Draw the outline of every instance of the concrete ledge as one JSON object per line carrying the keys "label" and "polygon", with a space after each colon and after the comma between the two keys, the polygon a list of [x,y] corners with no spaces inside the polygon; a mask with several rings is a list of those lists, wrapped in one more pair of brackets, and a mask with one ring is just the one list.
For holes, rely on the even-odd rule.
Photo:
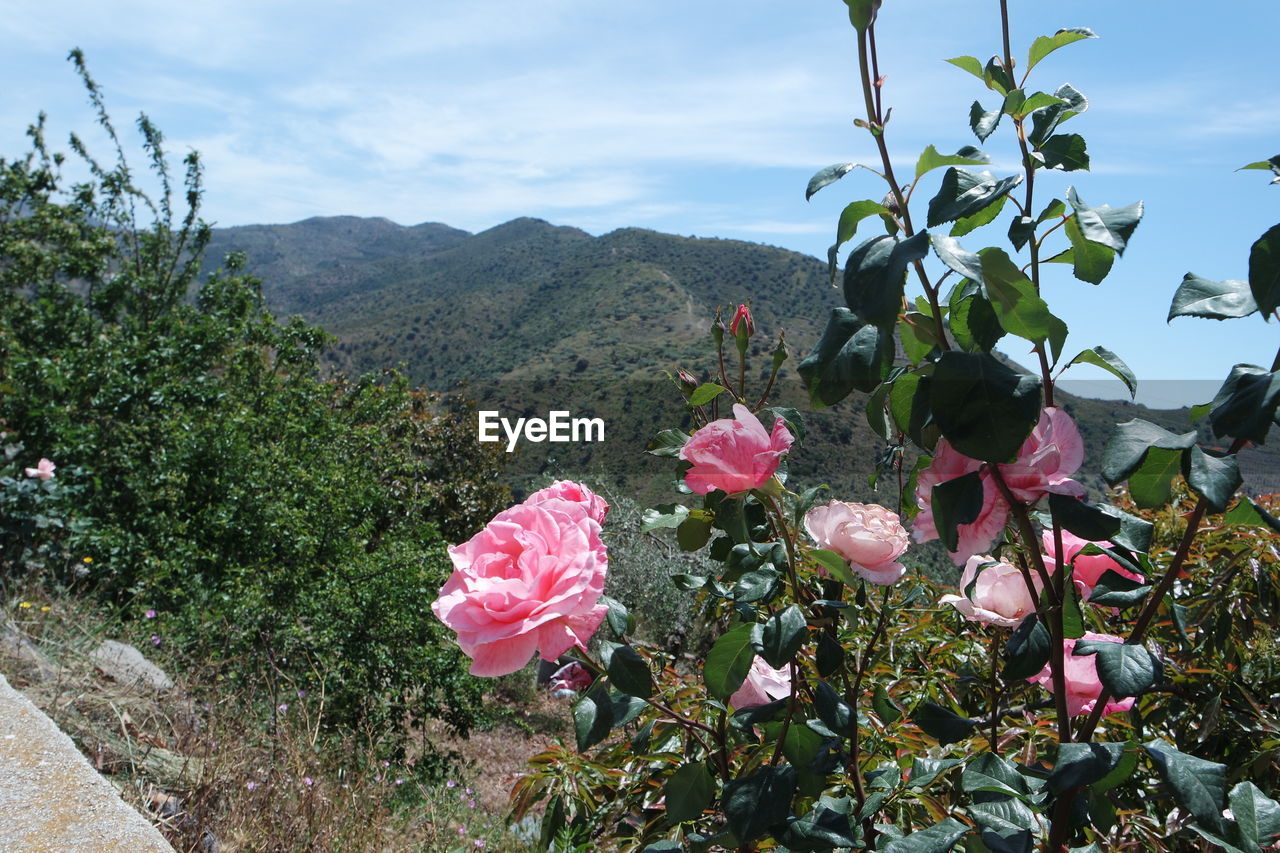
{"label": "concrete ledge", "polygon": [[173,853],[173,848],[146,818],[123,801],[113,787],[88,762],[65,733],[0,675],[0,851],[22,851],[28,853],[79,851],[86,853],[126,851],[141,853]]}

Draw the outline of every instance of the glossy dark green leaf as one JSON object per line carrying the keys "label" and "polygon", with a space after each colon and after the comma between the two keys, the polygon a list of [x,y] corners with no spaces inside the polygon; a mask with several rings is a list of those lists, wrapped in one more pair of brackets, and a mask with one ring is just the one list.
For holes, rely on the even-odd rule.
{"label": "glossy dark green leaf", "polygon": [[1038,149],[1047,168],[1065,171],[1088,170],[1090,166],[1090,160],[1085,139],[1078,134],[1059,134],[1049,138]]}
{"label": "glossy dark green leaf", "polygon": [[974,721],[959,715],[931,701],[924,701],[917,706],[911,716],[911,721],[926,734],[938,741],[941,745],[961,741],[970,735],[976,726]]}
{"label": "glossy dark green leaf", "polygon": [[922,446],[928,446],[923,439],[924,428],[931,420],[930,398],[931,376],[908,372],[895,381],[889,397],[891,414],[897,427]]}
{"label": "glossy dark green leaf", "polygon": [[921,232],[907,239],[886,235],[868,240],[853,250],[846,263],[844,282],[844,296],[849,309],[864,322],[886,329],[893,326],[901,309],[907,265],[926,256],[929,245],[929,232]]}
{"label": "glossy dark green leaf", "polygon": [[1088,786],[1103,779],[1120,763],[1125,751],[1125,743],[1065,743],[1059,745],[1057,759],[1053,770],[1046,781],[1046,787],[1056,795],[1069,789]]}
{"label": "glossy dark green leaf", "polygon": [[1028,216],[1015,216],[1011,222],[1007,234],[1011,243],[1017,251],[1021,251],[1034,236],[1035,222]]}
{"label": "glossy dark green leaf", "polygon": [[1029,51],[1027,69],[1028,71],[1051,53],[1067,45],[1084,39],[1097,38],[1096,34],[1089,28],[1066,28],[1058,30],[1053,36],[1040,36],[1034,40]]}
{"label": "glossy dark green leaf", "polygon": [[819,718],[831,732],[840,737],[848,737],[852,732],[856,722],[852,708],[834,688],[824,680],[819,680],[814,692],[814,708]]}
{"label": "glossy dark green leaf", "polygon": [[955,449],[966,456],[990,462],[1008,462],[1013,458],[1039,419],[1041,402],[1039,377],[1016,372],[991,355],[983,353],[965,353],[952,350],[943,354],[938,361],[930,383],[930,409],[939,428]]}
{"label": "glossy dark green leaf", "polygon": [[1135,553],[1147,553],[1150,549],[1154,527],[1153,522],[1127,513],[1113,506],[1104,504],[1099,507],[1104,511],[1120,519],[1120,532],[1110,538],[1112,542]]}
{"label": "glossy dark green leaf", "polygon": [[654,692],[654,685],[648,664],[631,646],[623,645],[613,650],[606,668],[612,685],[627,695],[643,699],[652,696]]}
{"label": "glossy dark green leaf", "polygon": [[1280,832],[1280,803],[1267,796],[1251,782],[1245,781],[1234,786],[1229,793],[1228,802],[1235,819],[1245,837],[1259,844],[1270,844]]}
{"label": "glossy dark green leaf", "polygon": [[877,716],[886,724],[893,724],[902,718],[902,713],[892,700],[883,684],[877,684],[873,693],[872,706]]}
{"label": "glossy dark green leaf", "polygon": [[1036,219],[1036,224],[1042,224],[1052,219],[1061,217],[1065,212],[1066,206],[1064,202],[1058,199],[1053,199],[1044,209]]}
{"label": "glossy dark green leaf", "polygon": [[700,406],[709,403],[726,390],[723,386],[715,383],[704,383],[696,388],[689,397],[689,404],[693,406]]}
{"label": "glossy dark green leaf", "polygon": [[762,410],[769,413],[776,419],[781,418],[795,437],[797,442],[803,442],[807,435],[807,427],[804,419],[799,410],[793,407],[775,405],[767,407]]}
{"label": "glossy dark green leaf", "polygon": [[1219,320],[1231,319],[1248,316],[1257,311],[1258,307],[1247,282],[1235,280],[1215,281],[1203,278],[1192,273],[1186,273],[1174,296],[1169,311],[1167,321],[1179,316],[1188,316]]}
{"label": "glossy dark green leaf", "polygon": [[1255,501],[1247,496],[1242,496],[1239,502],[1224,515],[1223,522],[1232,525],[1243,525],[1267,527],[1280,534],[1280,519],[1272,515]]}
{"label": "glossy dark green leaf", "polygon": [[1209,420],[1216,437],[1242,438],[1263,445],[1280,404],[1280,371],[1270,372],[1253,365],[1239,364],[1234,366],[1228,378],[1211,403]]}
{"label": "glossy dark green leaf", "polygon": [[608,690],[603,681],[598,681],[573,706],[573,718],[578,752],[584,752],[592,746],[604,739],[613,725],[612,705]]}
{"label": "glossy dark green leaf", "polygon": [[962,775],[960,785],[963,791],[970,794],[995,793],[1014,798],[1025,798],[1030,792],[1026,780],[1013,763],[994,753],[982,753],[967,763]]}
{"label": "glossy dark green leaf", "polygon": [[807,638],[807,620],[799,605],[793,604],[783,610],[772,615],[762,626],[760,647],[756,650],[772,668],[782,668],[794,657]]}
{"label": "glossy dark green leaf", "polygon": [[1198,821],[1213,829],[1219,829],[1222,824],[1221,812],[1225,805],[1226,793],[1226,765],[1208,761],[1182,753],[1163,740],[1153,740],[1143,745],[1155,767],[1173,791],[1178,804],[1195,816]]}
{"label": "glossy dark green leaf", "polygon": [[811,403],[817,408],[834,405],[854,390],[868,392],[876,388],[889,374],[894,354],[894,337],[874,325],[866,324],[846,308],[832,308],[827,326],[815,347],[796,367],[809,392]]}
{"label": "glossy dark green leaf", "polygon": [[955,552],[958,548],[958,526],[972,523],[977,520],[983,506],[983,486],[979,472],[975,471],[933,486],[931,493],[931,501],[936,529],[946,549]]}
{"label": "glossy dark green leaf", "polygon": [[929,203],[927,223],[929,227],[971,216],[1006,195],[1023,180],[1022,175],[1018,174],[997,180],[990,172],[975,172],[951,166],[944,174],[939,192]]}
{"label": "glossy dark green leaf", "polygon": [[735,602],[746,603],[770,600],[778,591],[778,582],[781,574],[775,569],[766,567],[746,572],[739,578],[728,594]]}
{"label": "glossy dark green leaf", "polygon": [[933,234],[930,239],[935,254],[943,264],[953,271],[966,278],[978,283],[983,282],[982,258],[976,253],[966,251],[954,237],[937,234]]}
{"label": "glossy dark green leaf", "polygon": [[861,832],[851,824],[850,815],[851,804],[847,798],[821,797],[809,812],[799,818],[789,818],[785,831],[777,839],[790,851],[830,851],[836,848],[853,848],[860,844]]}
{"label": "glossy dark green leaf", "polygon": [[1136,396],[1137,381],[1135,376],[1127,364],[1114,353],[1102,346],[1095,346],[1080,353],[1071,360],[1067,366],[1078,364],[1090,364],[1101,368],[1111,373],[1123,381],[1131,394],[1131,398]]}
{"label": "glossy dark green leaf", "polygon": [[698,551],[708,543],[713,531],[713,524],[708,518],[691,516],[683,521],[676,529],[678,544],[682,551],[691,552]]}
{"label": "glossy dark green leaf", "polygon": [[611,632],[616,637],[623,637],[632,630],[634,621],[626,607],[620,602],[608,596],[601,596],[599,602],[607,606],[606,620]]}
{"label": "glossy dark green leaf", "polygon": [[1010,637],[1003,653],[1004,665],[1000,675],[1004,680],[1011,683],[1023,680],[1040,672],[1048,662],[1050,653],[1051,639],[1048,631],[1035,614],[1030,614],[1021,622]]}
{"label": "glossy dark green leaf", "polygon": [[962,217],[956,220],[949,233],[952,237],[963,236],[982,226],[990,223],[998,217],[1008,200],[1008,196],[1003,196],[971,216]]}
{"label": "glossy dark green leaf", "polygon": [[1034,147],[1043,144],[1055,131],[1061,123],[1087,110],[1089,105],[1086,97],[1069,84],[1065,84],[1053,93],[1062,103],[1049,106],[1032,115],[1032,130],[1027,139]]}
{"label": "glossy dark green leaf", "polygon": [[827,570],[829,574],[838,579],[847,586],[854,587],[859,585],[858,579],[851,570],[847,561],[842,557],[834,552],[823,549],[814,549],[808,553]]}
{"label": "glossy dark green leaf", "polygon": [[836,256],[840,248],[854,236],[861,221],[869,216],[878,215],[891,218],[892,214],[885,206],[878,202],[867,200],[851,202],[843,210],[838,221],[836,242],[829,253],[831,280],[835,282],[835,264]]}
{"label": "glossy dark green leaf", "polygon": [[1162,668],[1160,663],[1144,646],[1093,640],[1077,640],[1073,653],[1077,656],[1095,654],[1098,677],[1103,685],[1117,698],[1137,696],[1158,682],[1161,676]]}
{"label": "glossy dark green leaf", "polygon": [[663,528],[676,528],[688,517],[690,511],[688,507],[676,504],[667,504],[643,510],[641,519],[642,521],[641,532],[647,532],[651,530]]}
{"label": "glossy dark green leaf", "polygon": [[[683,853],[685,848],[682,842],[670,840],[663,840],[647,845],[640,853]],[[547,847],[549,848],[552,842],[548,842]]]}
{"label": "glossy dark green leaf", "polygon": [[961,290],[958,299],[953,298],[950,304],[950,329],[957,345],[967,352],[990,352],[1005,333],[995,309],[982,290],[975,282],[968,282]]}
{"label": "glossy dark green leaf", "polygon": [[1035,849],[1035,836],[1031,827],[1039,828],[1035,813],[1022,801],[1011,799],[995,799],[976,802],[969,807],[969,814],[977,825],[982,843],[990,853],[1032,853]]}
{"label": "glossy dark green leaf", "polygon": [[722,799],[723,807],[729,828],[741,843],[749,842],[763,835],[772,825],[783,823],[791,813],[791,801],[796,791],[797,775],[795,768],[786,765],[779,767],[766,767],[751,775],[732,780],[725,786]]}
{"label": "glossy dark green leaf", "polygon": [[707,655],[704,671],[704,680],[711,696],[722,701],[726,700],[742,686],[756,653],[751,644],[752,624],[742,624],[719,637]]}
{"label": "glossy dark green leaf", "polygon": [[712,803],[715,793],[715,782],[703,761],[688,763],[681,767],[668,779],[664,788],[667,822],[672,825],[699,818]]}
{"label": "glossy dark green leaf", "polygon": [[1017,88],[1003,66],[1002,60],[996,56],[992,56],[983,67],[983,78],[988,87],[1004,96]]}
{"label": "glossy dark green leaf", "polygon": [[893,433],[893,424],[887,407],[888,403],[888,397],[892,387],[891,382],[884,382],[876,388],[868,398],[864,411],[868,425],[883,441],[889,441]]}
{"label": "glossy dark green leaf", "polygon": [[1269,315],[1280,307],[1280,225],[1275,225],[1254,243],[1251,249],[1249,265],[1249,283],[1253,297],[1261,312],[1265,315]]}
{"label": "glossy dark green leaf", "polygon": [[805,196],[807,201],[818,191],[842,178],[856,167],[857,163],[837,163],[820,170],[814,174],[808,183]]}
{"label": "glossy dark green leaf", "polygon": [[1191,490],[1205,500],[1210,510],[1216,513],[1225,511],[1230,499],[1243,483],[1235,454],[1221,457],[1210,455],[1197,446],[1192,448],[1182,459],[1183,473]]}
{"label": "glossy dark green leaf", "polygon": [[1194,431],[1177,435],[1145,420],[1134,419],[1117,426],[1104,450],[1102,473],[1108,485],[1117,485],[1129,477],[1139,466],[1150,448],[1182,451],[1195,445],[1196,435]]}
{"label": "glossy dark green leaf", "polygon": [[1114,571],[1109,570],[1103,573],[1090,592],[1089,603],[1101,606],[1124,608],[1142,602],[1151,590],[1151,586],[1133,580]]}
{"label": "glossy dark green leaf", "polygon": [[1181,471],[1185,451],[1151,448],[1144,457],[1142,462],[1129,478],[1130,493],[1136,505],[1141,508],[1152,508],[1165,505],[1172,498],[1172,481]]}
{"label": "glossy dark green leaf", "polygon": [[1037,92],[1025,98],[1015,115],[1020,118],[1024,118],[1037,110],[1041,110],[1051,106],[1063,104],[1063,100],[1055,96],[1042,92]]}
{"label": "glossy dark green leaf", "polygon": [[1050,511],[1054,520],[1067,530],[1085,540],[1095,542],[1107,540],[1118,533],[1122,527],[1120,519],[1098,507],[1094,506],[1074,497],[1052,493],[1048,495]]}
{"label": "glossy dark green leaf", "polygon": [[906,782],[909,787],[924,788],[949,770],[964,763],[963,759],[936,759],[917,756],[912,758],[912,762]]}
{"label": "glossy dark green leaf", "polygon": [[926,829],[913,832],[888,842],[882,849],[883,853],[949,853],[960,839],[970,831],[969,827],[952,818],[947,819]]}
{"label": "glossy dark green leaf", "polygon": [[943,155],[937,151],[934,145],[929,145],[918,159],[915,174],[917,180],[931,170],[945,166],[982,165],[990,162],[990,157],[979,149],[972,146],[965,146],[952,155]]}
{"label": "glossy dark green leaf", "polygon": [[1067,219],[1065,230],[1071,245],[1069,252],[1049,260],[1058,261],[1060,257],[1063,262],[1069,261],[1073,267],[1073,275],[1079,280],[1098,285],[1109,273],[1113,265],[1116,254],[1115,250],[1107,245],[1086,239],[1076,216]]}
{"label": "glossy dark green leaf", "polygon": [[1001,248],[987,248],[980,252],[982,269],[986,293],[996,312],[1002,327],[1007,332],[1035,343],[1043,342],[1048,336],[1050,315],[1047,304],[1038,295],[1033,282],[1025,276]]}
{"label": "glossy dark green leaf", "polygon": [[675,429],[666,429],[658,433],[647,446],[646,452],[654,456],[677,458],[680,450],[690,437],[688,433]]}
{"label": "glossy dark green leaf", "polygon": [[1093,207],[1086,205],[1079,197],[1074,188],[1068,188],[1067,199],[1075,211],[1078,224],[1085,238],[1091,241],[1105,245],[1122,255],[1143,214],[1143,203],[1139,202],[1120,208],[1113,208],[1108,205]]}
{"label": "glossy dark green leaf", "polygon": [[1086,632],[1079,597],[1079,592],[1068,576],[1068,582],[1065,586],[1062,595],[1062,628],[1064,638],[1073,639],[1078,639]]}

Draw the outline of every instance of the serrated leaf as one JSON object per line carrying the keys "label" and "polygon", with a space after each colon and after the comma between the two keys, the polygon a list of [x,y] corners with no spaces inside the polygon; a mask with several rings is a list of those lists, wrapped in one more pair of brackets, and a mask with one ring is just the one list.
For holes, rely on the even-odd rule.
{"label": "serrated leaf", "polygon": [[1011,762],[993,753],[982,753],[967,763],[961,779],[961,789],[968,794],[995,793],[1020,799],[1027,797],[1030,791],[1025,779]]}
{"label": "serrated leaf", "polygon": [[609,596],[601,596],[599,602],[607,606],[606,621],[611,631],[615,637],[621,637],[627,634],[632,628],[632,620],[626,606]]}
{"label": "serrated leaf", "polygon": [[1122,208],[1113,208],[1108,205],[1093,207],[1086,205],[1079,197],[1074,188],[1068,188],[1067,198],[1076,213],[1075,217],[1082,233],[1086,239],[1109,247],[1122,255],[1134,231],[1142,218],[1144,207],[1141,201]]}
{"label": "serrated leaf", "polygon": [[796,789],[797,775],[795,768],[785,765],[780,767],[766,767],[751,775],[732,780],[725,786],[722,799],[728,826],[740,842],[747,843],[764,834],[770,826],[783,822],[791,813],[791,801]]}
{"label": "serrated leaf", "polygon": [[1063,103],[1048,106],[1032,115],[1033,128],[1027,139],[1034,146],[1039,146],[1052,135],[1060,124],[1088,109],[1088,102],[1084,95],[1069,84],[1065,84],[1053,93]]}
{"label": "serrated leaf", "polygon": [[1180,452],[1195,445],[1196,435],[1194,431],[1177,435],[1145,420],[1133,419],[1116,427],[1104,450],[1102,473],[1108,485],[1117,485],[1129,477],[1141,464],[1149,449],[1158,448]]}
{"label": "serrated leaf", "polygon": [[1034,237],[1035,221],[1028,216],[1017,216],[1011,221],[1007,235],[1011,243],[1018,252]]}
{"label": "serrated leaf", "polygon": [[1034,40],[1028,54],[1028,71],[1051,53],[1065,46],[1078,41],[1097,37],[1090,28],[1067,28],[1058,30],[1053,36],[1040,36]]}
{"label": "serrated leaf", "polygon": [[654,694],[654,685],[648,664],[634,649],[625,644],[613,650],[606,669],[613,686],[627,695],[643,699],[648,698]]}
{"label": "serrated leaf", "polygon": [[1280,224],[1271,228],[1253,244],[1250,254],[1249,267],[1249,284],[1254,299],[1263,315],[1268,317],[1280,307]]}
{"label": "serrated leaf", "polygon": [[962,56],[944,60],[951,64],[966,71],[979,79],[983,79],[983,67],[981,61],[975,57],[971,56]]}
{"label": "serrated leaf", "polygon": [[1073,264],[1073,275],[1079,280],[1097,285],[1106,278],[1114,263],[1116,251],[1109,246],[1086,239],[1082,231],[1077,216],[1072,216],[1066,221],[1065,230],[1072,248],[1061,256],[1050,259],[1052,263],[1060,258]]}
{"label": "serrated leaf", "polygon": [[715,383],[704,383],[696,388],[689,397],[689,405],[694,406],[700,406],[709,403],[726,390],[723,386]]}
{"label": "serrated leaf", "polygon": [[1065,171],[1090,170],[1090,160],[1084,138],[1078,134],[1059,134],[1049,138],[1038,149],[1047,168]]}
{"label": "serrated leaf", "polygon": [[952,818],[947,819],[926,829],[909,833],[901,838],[890,841],[882,848],[883,853],[949,853],[960,839],[969,832],[970,828]]}
{"label": "serrated leaf", "polygon": [[859,223],[864,219],[872,215],[892,216],[891,212],[881,203],[869,200],[863,200],[850,203],[842,211],[838,221],[836,242],[833,248],[837,250],[855,235]]}
{"label": "serrated leaf", "polygon": [[954,296],[949,306],[950,329],[957,345],[967,352],[990,352],[1005,333],[995,309],[976,282],[970,282],[961,289],[958,299]]}
{"label": "serrated leaf", "polygon": [[1167,320],[1180,316],[1188,316],[1219,320],[1231,319],[1248,316],[1257,311],[1258,307],[1247,282],[1237,280],[1213,281],[1188,272],[1184,277],[1172,300]]}
{"label": "serrated leaf", "polygon": [[679,768],[668,780],[664,788],[667,823],[672,825],[701,818],[702,814],[712,803],[715,793],[715,781],[702,761],[687,764]]}
{"label": "serrated leaf", "polygon": [[1196,445],[1183,457],[1184,475],[1191,490],[1205,500],[1210,510],[1215,513],[1224,511],[1231,498],[1243,483],[1235,454],[1219,457],[1208,454]]}
{"label": "serrated leaf", "polygon": [[986,292],[1005,331],[1034,343],[1042,343],[1049,334],[1049,311],[1047,305],[1036,292],[1035,284],[1023,274],[1002,249],[988,248],[980,252],[983,277]]}
{"label": "serrated leaf", "polygon": [[1106,540],[1120,532],[1122,520],[1100,508],[1073,497],[1051,493],[1049,497],[1049,508],[1054,520],[1067,530],[1087,541],[1094,542]]}
{"label": "serrated leaf", "polygon": [[1089,786],[1106,777],[1120,762],[1125,750],[1125,743],[1064,743],[1059,745],[1057,759],[1053,770],[1046,781],[1046,787],[1056,795],[1069,789]]}
{"label": "serrated leaf", "polygon": [[972,146],[966,146],[952,155],[941,155],[933,145],[929,145],[920,156],[917,162],[915,176],[917,180],[926,173],[934,169],[946,166],[973,165],[982,165],[990,162],[990,157],[980,150]]}
{"label": "serrated leaf", "polygon": [[944,174],[939,192],[929,203],[927,225],[931,227],[973,215],[1004,196],[1021,183],[1023,177],[1020,173],[997,180],[990,172],[974,172],[951,166]]}
{"label": "serrated leaf", "polygon": [[690,437],[688,433],[677,429],[667,429],[659,432],[647,445],[646,452],[656,456],[674,458],[678,457],[679,451]]}
{"label": "serrated leaf", "polygon": [[767,663],[775,669],[783,667],[792,659],[803,644],[807,637],[807,621],[799,605],[793,604],[783,610],[774,614],[764,623],[761,633],[761,644],[757,650]]}
{"label": "serrated leaf", "polygon": [[957,219],[948,233],[953,237],[963,236],[982,226],[989,224],[997,218],[1008,200],[1008,196],[1003,196],[973,215]]}
{"label": "serrated leaf", "polygon": [[742,624],[718,638],[707,655],[704,671],[704,680],[711,696],[722,701],[726,700],[742,686],[756,653],[751,644],[752,624]]}
{"label": "serrated leaf", "polygon": [[901,309],[907,267],[911,262],[925,258],[929,245],[929,236],[926,230],[906,239],[887,235],[868,240],[853,250],[846,263],[844,279],[844,296],[849,309],[863,322],[887,329],[893,326]]}
{"label": "serrated leaf", "polygon": [[1228,799],[1229,805],[1237,823],[1245,837],[1261,845],[1270,844],[1280,832],[1280,803],[1267,796],[1251,782],[1246,781],[1239,783],[1231,789]]}
{"label": "serrated leaf", "polygon": [[1130,493],[1136,505],[1141,508],[1152,508],[1162,506],[1169,502],[1172,496],[1172,481],[1181,471],[1183,457],[1186,451],[1158,448],[1150,448],[1142,462],[1129,478]]}
{"label": "serrated leaf", "polygon": [[1211,403],[1209,420],[1216,437],[1242,438],[1258,444],[1264,444],[1280,403],[1280,371],[1270,372],[1254,365],[1238,364],[1233,367],[1231,373]]}
{"label": "serrated leaf", "polygon": [[607,688],[602,681],[597,681],[573,706],[573,714],[575,733],[578,751],[582,753],[606,737],[613,724],[612,705]]}
{"label": "serrated leaf", "polygon": [[1136,396],[1136,377],[1126,363],[1114,353],[1102,346],[1095,346],[1080,353],[1068,363],[1068,367],[1077,364],[1090,364],[1101,368],[1111,373],[1120,379],[1130,391],[1131,398]]}
{"label": "serrated leaf", "polygon": [[933,234],[930,239],[935,254],[943,264],[953,271],[966,278],[978,283],[983,283],[982,259],[978,254],[965,250],[958,241],[949,236]]}
{"label": "serrated leaf", "polygon": [[1178,804],[1195,816],[1197,820],[1214,830],[1220,829],[1222,824],[1222,811],[1226,794],[1226,766],[1182,753],[1162,740],[1153,740],[1143,745],[1161,775],[1173,790]]}
{"label": "serrated leaf", "polygon": [[825,187],[837,181],[854,169],[858,165],[855,163],[837,163],[820,170],[812,176],[807,186],[805,196],[808,201],[813,195]]}
{"label": "serrated leaf", "polygon": [[876,326],[865,323],[847,308],[833,308],[822,336],[816,345],[796,368],[808,389],[811,403],[818,408],[834,405],[854,390],[868,392],[876,388],[889,374],[894,354],[894,337]]}
{"label": "serrated leaf", "polygon": [[1144,646],[1093,640],[1077,640],[1073,653],[1078,656],[1091,654],[1096,655],[1096,664],[1099,681],[1117,698],[1124,698],[1138,695],[1152,686],[1160,679],[1161,665]]}
{"label": "serrated leaf", "polygon": [[688,518],[690,511],[688,507],[676,504],[667,504],[645,509],[642,513],[641,519],[642,521],[641,532],[647,532],[655,529],[666,528],[676,528]]}
{"label": "serrated leaf", "polygon": [[906,784],[910,787],[925,788],[939,777],[949,770],[964,763],[963,759],[934,759],[917,756],[913,757]]}

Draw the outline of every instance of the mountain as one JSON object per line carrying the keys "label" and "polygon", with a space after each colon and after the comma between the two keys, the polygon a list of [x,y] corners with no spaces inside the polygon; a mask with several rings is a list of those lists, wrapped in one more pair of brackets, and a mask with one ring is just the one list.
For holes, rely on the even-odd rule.
{"label": "mountain", "polygon": [[[537,475],[590,475],[654,500],[671,498],[672,464],[638,452],[657,430],[689,423],[667,374],[681,366],[705,381],[719,376],[708,331],[715,310],[750,300],[759,332],[752,342],[753,363],[765,369],[780,329],[793,356],[781,373],[774,402],[802,410],[809,427],[804,449],[794,455],[792,474],[810,484],[821,475],[842,497],[869,499],[868,479],[883,442],[864,424],[864,395],[856,395],[829,410],[811,412],[793,369],[819,336],[831,308],[843,303],[821,260],[778,248],[733,240],[688,238],[629,227],[596,237],[581,230],[524,217],[473,235],[435,222],[405,228],[384,219],[335,217],[282,225],[218,229],[210,249],[210,259],[238,250],[248,254],[248,271],[262,277],[264,297],[277,314],[299,314],[338,337],[330,358],[335,366],[352,374],[397,365],[416,384],[443,391],[459,386],[481,407],[509,417],[544,417],[552,408],[604,420],[607,439],[601,444],[523,444],[510,465],[517,491]],[[1180,432],[1188,429],[1188,410],[1155,411],[1121,401],[1084,400],[1060,393],[1061,404],[1075,415],[1090,451],[1088,470],[1097,472],[1101,450],[1113,425],[1139,416]],[[1255,489],[1280,490],[1280,454],[1269,448],[1247,457],[1247,480]],[[1094,473],[1086,479],[1098,491],[1104,486]],[[892,504],[892,490],[876,499]],[[737,371],[729,345],[730,376]]]}

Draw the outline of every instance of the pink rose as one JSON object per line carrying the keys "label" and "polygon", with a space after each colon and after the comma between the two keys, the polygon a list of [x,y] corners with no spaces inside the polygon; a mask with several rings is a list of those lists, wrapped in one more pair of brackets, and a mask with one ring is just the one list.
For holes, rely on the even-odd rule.
{"label": "pink rose", "polygon": [[602,526],[611,506],[603,499],[595,494],[584,485],[565,480],[557,480],[550,486],[531,494],[523,503],[536,504],[551,498],[559,498],[583,504],[589,516]]}
{"label": "pink rose", "polygon": [[776,419],[771,433],[766,431],[756,416],[742,404],[735,404],[733,408],[734,418],[716,420],[699,429],[681,448],[679,458],[693,464],[685,476],[688,487],[696,494],[707,494],[717,489],[733,495],[761,487],[772,478],[782,457],[794,441],[782,418]]}
{"label": "pink rose", "polygon": [[1084,456],[1083,442],[1074,421],[1067,413],[1057,407],[1047,407],[1043,411],[1037,425],[1020,448],[1015,462],[999,465],[1001,473],[1014,498],[1031,504],[1047,493],[1057,493],[1083,498],[1086,493],[1085,487],[1069,478],[1082,464]]}
{"label": "pink rose", "polygon": [[790,695],[791,683],[789,667],[778,669],[771,668],[762,658],[757,656],[753,660],[752,665],[742,685],[729,699],[729,704],[734,708],[739,710],[744,708],[763,705]]}
{"label": "pink rose", "polygon": [[553,673],[548,684],[548,688],[552,695],[558,698],[568,698],[580,691],[590,687],[594,679],[589,670],[578,662],[570,662]]}
{"label": "pink rose", "polygon": [[[933,460],[927,468],[918,474],[916,496],[920,511],[913,522],[913,536],[919,543],[938,538],[932,510],[932,487],[981,469],[983,463],[955,451],[946,439],[940,439],[937,444]],[[987,551],[1003,529],[1009,515],[1009,505],[999,497],[997,485],[984,473],[981,477],[983,489],[983,506],[978,517],[973,523],[958,525],[958,549],[950,555],[957,565],[964,564],[971,556]]]}
{"label": "pink rose", "polygon": [[[1080,596],[1086,600],[1091,596],[1093,588],[1106,571],[1112,571],[1122,576],[1141,583],[1146,582],[1144,577],[1121,565],[1106,554],[1086,555],[1080,554],[1084,547],[1092,543],[1064,529],[1061,533],[1063,549],[1062,561],[1064,565],[1074,564],[1072,577]],[[1042,533],[1042,551],[1048,570],[1052,573],[1058,559],[1051,529]]]}
{"label": "pink rose", "polygon": [[47,480],[53,477],[56,465],[47,458],[41,458],[36,467],[32,468],[31,467],[25,468],[25,475],[29,478],[38,478],[42,480]]}
{"label": "pink rose", "polygon": [[897,515],[881,506],[849,503],[834,500],[823,506],[815,507],[805,514],[804,525],[811,538],[822,548],[833,551],[849,562],[851,568],[871,583],[885,585],[895,582],[905,573],[905,567],[896,561],[905,551],[909,543],[909,538]]}
{"label": "pink rose", "polygon": [[[1028,589],[1024,576],[1018,568],[1004,561],[993,561],[990,556],[976,555],[968,559],[960,580],[960,595],[943,595],[939,603],[951,604],[969,621],[1006,627],[1015,627],[1029,614],[1035,611],[1035,600]],[[1033,582],[1038,593],[1042,584],[1033,575]]]}
{"label": "pink rose", "polygon": [[730,333],[736,337],[739,332],[739,324],[745,322],[745,335],[748,337],[754,333],[755,329],[753,319],[748,305],[740,303],[730,323]]}
{"label": "pink rose", "polygon": [[608,554],[600,538],[600,524],[588,514],[587,503],[549,496],[534,503],[522,503],[500,513],[468,542],[448,549],[455,568],[431,608],[438,618],[457,633],[460,647],[473,661],[471,673],[478,676],[496,676],[518,671],[537,650],[545,660],[554,660],[573,646],[584,647],[605,616],[608,607],[599,603],[605,581]]}
{"label": "pink rose", "polygon": [[[1077,639],[1063,639],[1065,653],[1064,668],[1064,679],[1067,692],[1066,703],[1070,716],[1078,716],[1092,713],[1103,688],[1096,671],[1096,655],[1074,655],[1074,649]],[[1135,702],[1133,696],[1121,700],[1109,699],[1104,710],[1105,714],[1129,710]],[[1039,684],[1053,693],[1053,686],[1050,666],[1047,664],[1039,674],[1029,677],[1028,681]],[[1085,632],[1081,639],[1088,640],[1122,643],[1121,638],[1109,635]]]}

